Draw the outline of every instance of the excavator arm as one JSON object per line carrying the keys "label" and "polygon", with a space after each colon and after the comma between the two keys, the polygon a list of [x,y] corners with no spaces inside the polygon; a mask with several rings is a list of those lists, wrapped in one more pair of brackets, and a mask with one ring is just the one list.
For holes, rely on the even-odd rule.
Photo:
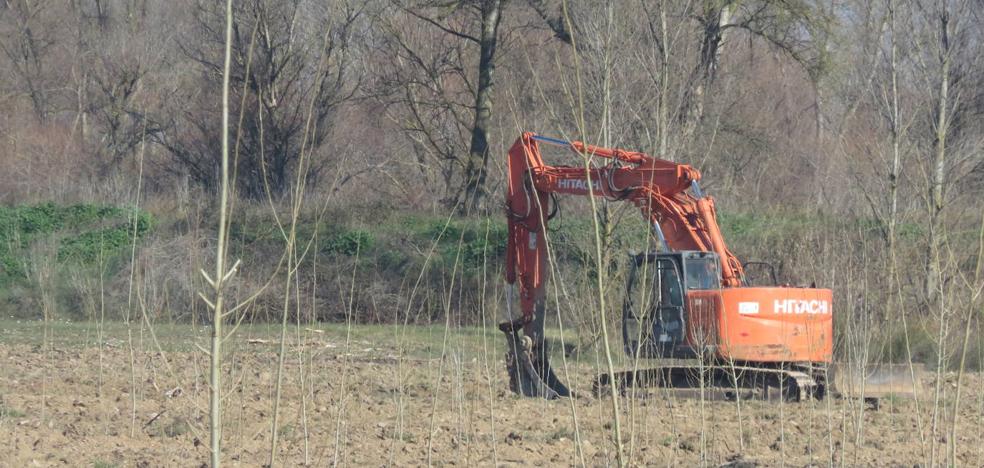
{"label": "excavator arm", "polygon": [[[742,265],[726,246],[717,223],[713,199],[704,195],[699,186],[700,172],[690,166],[660,159],[642,153],[594,146],[576,141],[567,141],[544,137],[529,132],[523,134],[509,150],[506,201],[508,232],[505,277],[511,296],[507,298],[510,320],[499,327],[510,336],[509,365],[512,389],[524,395],[550,397],[570,395],[568,389],[554,376],[547,360],[547,347],[544,331],[545,288],[548,275],[546,228],[556,206],[555,196],[559,194],[601,197],[633,203],[648,221],[664,250],[713,251],[721,258],[722,286],[737,287],[743,283]],[[609,163],[600,167],[552,166],[545,164],[540,149],[541,144],[565,147],[582,156],[607,159]],[[521,313],[515,317],[511,309],[517,288]]]}

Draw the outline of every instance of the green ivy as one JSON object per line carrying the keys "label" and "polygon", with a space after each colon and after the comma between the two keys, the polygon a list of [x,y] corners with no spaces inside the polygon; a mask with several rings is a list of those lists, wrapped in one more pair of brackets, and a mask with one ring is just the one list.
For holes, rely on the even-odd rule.
{"label": "green ivy", "polygon": [[[133,211],[123,208],[92,204],[78,204],[61,206],[49,202],[39,204],[8,207],[0,207],[0,284],[18,278],[26,278],[25,264],[27,260],[27,251],[35,242],[51,236],[57,236],[57,262],[70,263],[83,266],[92,266],[99,262],[100,258],[109,259],[125,251],[125,246],[132,244],[134,230]],[[137,211],[135,235],[140,238],[152,229],[155,220],[148,212]]]}
{"label": "green ivy", "polygon": [[340,254],[344,255],[353,256],[359,253],[364,253],[372,248],[374,241],[373,235],[368,231],[360,229],[354,229],[337,233],[329,238],[323,248],[326,253]]}

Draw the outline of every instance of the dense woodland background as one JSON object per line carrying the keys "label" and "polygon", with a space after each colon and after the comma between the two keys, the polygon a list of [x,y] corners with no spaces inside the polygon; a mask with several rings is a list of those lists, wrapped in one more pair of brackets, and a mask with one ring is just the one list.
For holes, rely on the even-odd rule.
{"label": "dense woodland background", "polygon": [[[502,304],[503,180],[505,152],[522,130],[646,152],[700,168],[705,189],[716,198],[726,237],[739,258],[774,262],[783,281],[834,288],[839,340],[874,342],[873,356],[953,363],[981,361],[979,321],[982,309],[984,162],[984,3],[978,0],[682,1],[423,0],[235,1],[232,87],[235,189],[231,229],[231,258],[243,260],[233,291],[240,301],[259,295],[241,311],[248,320],[341,320],[351,300],[356,321],[473,323],[498,314]],[[0,311],[17,319],[202,321],[207,313],[197,294],[205,286],[199,273],[214,251],[220,145],[223,5],[215,1],[0,0]],[[594,259],[592,211],[584,200],[563,199],[553,238],[559,265],[556,307],[581,330],[582,345],[595,343],[590,279],[604,274],[612,295],[620,296],[625,251],[647,249],[649,235],[630,208],[606,202],[599,210],[605,259]],[[554,163],[582,164],[579,155],[556,153]],[[620,301],[608,300],[615,321]]]}

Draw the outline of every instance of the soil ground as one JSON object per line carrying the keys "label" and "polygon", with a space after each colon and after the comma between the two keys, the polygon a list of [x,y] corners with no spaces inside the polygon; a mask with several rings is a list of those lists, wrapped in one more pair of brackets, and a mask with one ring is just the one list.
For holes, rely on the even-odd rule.
{"label": "soil ground", "polygon": [[[548,401],[517,398],[508,392],[499,335],[469,329],[445,335],[440,328],[359,327],[348,334],[340,327],[303,328],[289,330],[278,422],[277,466],[326,465],[364,466],[473,465],[614,466],[611,399],[587,397],[596,357],[584,357],[566,367],[555,358],[555,367],[582,395],[577,398]],[[207,357],[195,346],[207,344],[207,329],[181,326],[147,328],[88,324],[56,324],[46,328],[39,323],[0,323],[0,466],[198,466],[208,463]],[[962,377],[956,432],[951,424],[958,377],[944,373],[938,389],[946,408],[935,413],[932,392],[919,401],[884,398],[877,410],[852,399],[830,399],[800,403],[712,401],[676,397],[656,390],[619,401],[625,453],[631,465],[674,466],[907,466],[935,464],[984,465],[981,376],[973,373]],[[280,332],[243,328],[230,343],[224,373],[223,457],[228,466],[258,466],[269,463]],[[924,383],[935,390],[935,378]]]}

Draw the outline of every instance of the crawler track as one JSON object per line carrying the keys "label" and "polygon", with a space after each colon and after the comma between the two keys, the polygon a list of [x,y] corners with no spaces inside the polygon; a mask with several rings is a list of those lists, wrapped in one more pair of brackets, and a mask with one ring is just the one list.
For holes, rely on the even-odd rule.
{"label": "crawler track", "polygon": [[816,398],[821,400],[827,393],[825,374],[818,372],[814,369],[770,368],[723,365],[687,365],[669,365],[643,369],[623,371],[615,374],[615,382],[613,387],[609,374],[599,375],[593,384],[593,393],[597,396],[613,388],[624,393],[630,388],[647,388],[656,387],[688,390],[712,389],[717,390],[726,398],[736,398],[740,395],[745,398],[770,400],[780,398],[787,401],[802,401]]}

